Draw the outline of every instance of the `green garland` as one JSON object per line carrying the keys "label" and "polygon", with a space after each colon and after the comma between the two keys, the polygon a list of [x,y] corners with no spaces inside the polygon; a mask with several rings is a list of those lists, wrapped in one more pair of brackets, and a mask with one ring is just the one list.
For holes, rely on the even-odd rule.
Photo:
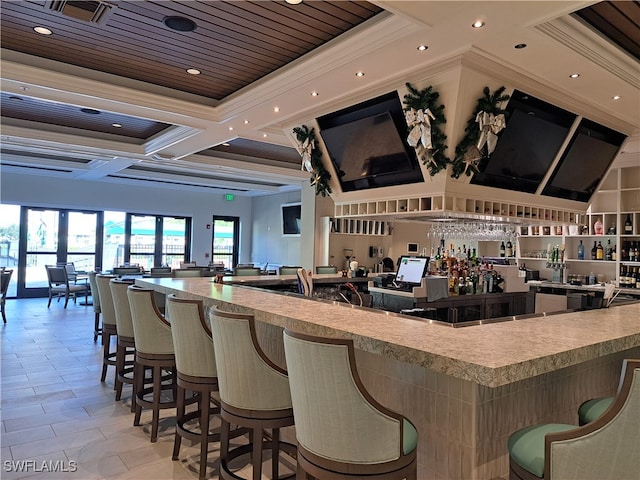
{"label": "green garland", "polygon": [[404,96],[404,111],[408,112],[412,109],[416,111],[420,110],[425,111],[429,110],[435,118],[431,118],[430,124],[432,148],[427,150],[421,160],[426,165],[430,175],[433,176],[445,168],[450,161],[444,153],[447,148],[445,142],[447,138],[442,131],[440,126],[447,122],[444,113],[444,105],[435,106],[440,94],[432,89],[432,85],[422,90],[418,90],[409,83],[405,83],[409,93]]}
{"label": "green garland", "polygon": [[331,175],[325,167],[322,161],[322,153],[317,147],[316,143],[315,128],[309,129],[305,124],[301,127],[295,127],[293,131],[301,148],[307,143],[310,147],[310,151],[311,173],[310,184],[315,186],[316,195],[320,194],[325,197],[332,192],[329,182]]}
{"label": "green garland", "polygon": [[469,176],[474,172],[479,172],[479,165],[481,160],[488,158],[485,147],[480,151],[477,146],[480,136],[480,131],[476,122],[477,114],[482,111],[495,115],[506,114],[505,110],[497,106],[501,103],[509,100],[510,95],[504,95],[505,87],[501,86],[492,95],[488,86],[483,89],[483,97],[478,99],[476,107],[467,123],[465,130],[465,135],[456,148],[455,153],[455,157],[452,162],[452,166],[451,177],[458,178],[464,173]]}

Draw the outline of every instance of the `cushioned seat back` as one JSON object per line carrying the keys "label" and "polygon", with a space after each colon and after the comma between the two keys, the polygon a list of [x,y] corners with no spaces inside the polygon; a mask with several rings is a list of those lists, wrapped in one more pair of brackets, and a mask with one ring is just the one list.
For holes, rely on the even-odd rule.
{"label": "cushioned seat back", "polygon": [[292,396],[297,438],[300,445],[316,455],[336,462],[367,464],[387,462],[400,458],[402,447],[402,417],[378,405],[364,389],[355,369],[355,355],[352,344],[349,340],[321,339],[285,331],[284,344]]}
{"label": "cushioned seat back", "polygon": [[317,266],[316,269],[316,274],[336,274],[337,272],[337,267],[333,266]]}
{"label": "cushioned seat back", "polygon": [[117,277],[114,275],[98,274],[96,277],[97,288],[99,293],[100,299],[101,310],[103,321],[103,325],[116,325],[116,321],[114,305],[110,285],[110,281]]}
{"label": "cushioned seat back", "polygon": [[172,326],[172,333],[177,372],[186,375],[201,377],[217,377],[216,363],[211,335],[204,316],[202,301],[179,299],[172,295],[168,295],[166,302],[166,310]]}
{"label": "cushioned seat back", "polygon": [[302,268],[299,266],[281,266],[279,269],[279,274],[282,275],[296,275],[299,268]]}
{"label": "cushioned seat back", "polygon": [[169,324],[159,311],[155,302],[154,290],[141,288],[131,285],[127,291],[130,307],[136,347],[136,351],[146,354],[174,354],[171,328]]}
{"label": "cushioned seat back", "polygon": [[130,307],[127,292],[128,287],[133,284],[133,280],[111,279],[110,283],[110,287],[113,303],[118,335],[125,337],[134,338],[134,333]]}
{"label": "cushioned seat back", "polygon": [[234,275],[241,276],[259,276],[261,272],[260,273],[260,268],[256,267],[239,267],[234,270]]}
{"label": "cushioned seat back", "polygon": [[202,277],[202,270],[197,268],[186,268],[184,269],[176,269],[172,271],[174,278],[183,278]]}
{"label": "cushioned seat back", "polygon": [[101,313],[100,298],[99,292],[97,284],[96,279],[97,272],[92,271],[88,273],[89,281],[91,292],[93,307],[95,313]]}
{"label": "cushioned seat back", "polygon": [[252,410],[275,410],[288,409],[292,407],[287,374],[267,358],[258,345],[252,316],[225,312],[214,309],[210,316],[217,365],[220,397],[222,401],[234,407]]}
{"label": "cushioned seat back", "polygon": [[[610,410],[601,417],[603,424],[590,433],[574,438],[552,442],[550,448],[550,473],[552,478],[590,480],[613,480],[639,478],[640,472],[640,361],[633,361],[632,368],[626,368],[625,377],[629,374],[629,379],[623,377],[630,385],[626,399],[621,398],[625,388],[624,382]],[[617,410],[618,401],[623,402],[620,410],[607,422],[608,413]],[[600,423],[598,419],[582,429]]]}

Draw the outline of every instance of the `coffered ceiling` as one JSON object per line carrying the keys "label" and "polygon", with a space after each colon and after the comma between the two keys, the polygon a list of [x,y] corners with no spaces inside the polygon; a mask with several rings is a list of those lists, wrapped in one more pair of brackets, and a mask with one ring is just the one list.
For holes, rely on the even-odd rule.
{"label": "coffered ceiling", "polygon": [[[468,65],[512,86],[530,92],[633,137],[625,146],[623,157],[638,159],[640,119],[640,7],[638,2],[529,1],[517,2],[435,1],[307,1],[294,5],[281,1],[107,1],[1,1],[2,79],[2,162],[0,171],[139,184],[154,184],[164,188],[189,188],[257,195],[294,189],[309,181],[290,131],[293,126],[312,122],[317,117],[414,82],[421,86],[453,65]],[[444,98],[457,98],[461,83],[452,82],[440,86]],[[459,106],[451,113],[466,120],[474,105]],[[46,27],[51,34],[36,34],[34,27]],[[479,19],[486,25],[474,30],[470,23]],[[579,79],[568,77],[578,71]]]}

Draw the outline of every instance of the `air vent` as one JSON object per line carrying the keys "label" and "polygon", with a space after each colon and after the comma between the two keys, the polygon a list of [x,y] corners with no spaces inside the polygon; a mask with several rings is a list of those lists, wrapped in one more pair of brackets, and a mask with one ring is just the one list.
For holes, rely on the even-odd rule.
{"label": "air vent", "polygon": [[99,1],[69,0],[48,0],[45,4],[45,8],[58,12],[65,16],[79,20],[92,23],[99,24],[106,22],[111,12],[115,7]]}

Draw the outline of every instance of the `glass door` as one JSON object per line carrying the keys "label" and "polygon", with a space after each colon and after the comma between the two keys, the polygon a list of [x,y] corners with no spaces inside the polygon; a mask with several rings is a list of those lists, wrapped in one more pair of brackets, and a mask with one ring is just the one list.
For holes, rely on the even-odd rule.
{"label": "glass door", "polygon": [[213,219],[212,259],[212,263],[220,263],[224,264],[225,269],[232,269],[238,262],[239,228],[239,217],[230,217],[214,216]]}

